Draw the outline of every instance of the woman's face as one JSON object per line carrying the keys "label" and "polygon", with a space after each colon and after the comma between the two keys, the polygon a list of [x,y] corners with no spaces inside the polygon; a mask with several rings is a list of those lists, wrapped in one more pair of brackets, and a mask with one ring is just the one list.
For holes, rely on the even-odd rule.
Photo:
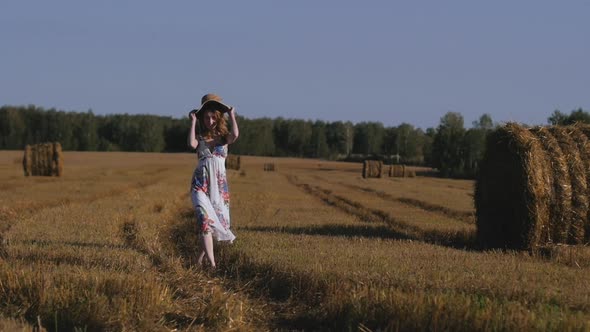
{"label": "woman's face", "polygon": [[208,130],[213,130],[216,126],[217,119],[214,111],[206,111],[203,116],[203,121]]}

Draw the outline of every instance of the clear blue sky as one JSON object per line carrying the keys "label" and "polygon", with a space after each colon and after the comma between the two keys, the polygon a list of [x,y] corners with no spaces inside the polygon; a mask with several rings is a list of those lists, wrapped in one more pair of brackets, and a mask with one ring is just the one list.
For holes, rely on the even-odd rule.
{"label": "clear blue sky", "polygon": [[94,114],[142,113],[182,117],[208,92],[217,92],[242,115],[251,118],[278,117],[333,121],[378,121],[390,127],[405,122],[424,128],[437,126],[442,116],[450,110],[464,114],[466,128],[483,113],[489,113],[496,122],[516,121],[531,124],[544,124],[555,108],[567,113],[579,106],[590,111],[590,1],[251,1],[14,1],[0,2],[0,105],[34,105],[70,111],[93,110]]}

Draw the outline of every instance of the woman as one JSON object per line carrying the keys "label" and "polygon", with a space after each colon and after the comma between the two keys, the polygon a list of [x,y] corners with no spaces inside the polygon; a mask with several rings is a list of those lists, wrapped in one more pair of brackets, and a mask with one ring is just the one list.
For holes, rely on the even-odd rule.
{"label": "woman", "polygon": [[[200,108],[190,112],[189,116],[192,122],[188,137],[190,147],[197,150],[199,161],[193,175],[191,187],[191,198],[196,214],[197,223],[201,244],[201,251],[198,258],[198,265],[202,264],[206,254],[212,268],[216,268],[213,246],[213,238],[219,241],[233,241],[235,236],[230,229],[229,196],[225,165],[225,160],[228,150],[228,145],[236,141],[239,135],[239,130],[235,115],[235,109],[222,103],[219,96],[212,94],[208,94],[202,97],[202,103]],[[231,132],[228,128],[224,113],[228,113],[231,121]],[[196,131],[198,122],[199,132],[197,137]]]}

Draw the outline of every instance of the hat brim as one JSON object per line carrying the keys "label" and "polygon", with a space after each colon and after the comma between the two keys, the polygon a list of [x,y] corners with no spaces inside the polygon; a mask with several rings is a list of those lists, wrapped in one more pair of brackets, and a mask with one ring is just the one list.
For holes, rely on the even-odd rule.
{"label": "hat brim", "polygon": [[201,105],[200,108],[192,110],[190,113],[194,113],[198,115],[203,111],[207,111],[211,110],[215,111],[219,111],[222,113],[230,112],[229,111],[232,107],[221,102],[214,100],[208,100]]}

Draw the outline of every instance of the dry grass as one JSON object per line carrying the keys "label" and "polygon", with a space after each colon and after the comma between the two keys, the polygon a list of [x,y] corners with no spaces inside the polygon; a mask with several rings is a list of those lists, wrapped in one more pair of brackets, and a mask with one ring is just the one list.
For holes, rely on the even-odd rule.
{"label": "dry grass", "polygon": [[[33,181],[29,178],[12,178],[4,172],[0,176],[9,179],[14,186],[11,191],[3,191],[2,225],[1,232],[3,254],[0,263],[0,293],[2,313],[6,316],[34,323],[39,319],[46,328],[64,330],[79,328],[93,330],[167,330],[175,328],[185,330],[206,330],[250,329],[250,318],[245,316],[255,305],[246,305],[239,295],[223,286],[221,280],[200,270],[188,267],[170,250],[169,239],[161,237],[176,219],[179,207],[187,202],[187,182],[194,163],[189,156],[185,155],[171,163],[154,155],[129,155],[123,161],[108,154],[84,154],[86,158],[80,158],[77,153],[66,153],[66,158],[79,159],[79,167],[72,167],[62,178],[51,181]],[[91,168],[87,161],[94,159]]]}
{"label": "dry grass", "polygon": [[0,323],[25,329],[38,325],[38,317],[44,328],[66,330],[76,327],[92,330],[231,330],[320,329],[343,330],[371,329],[403,330],[590,330],[590,290],[586,279],[590,270],[590,250],[579,246],[551,247],[534,255],[523,252],[477,250],[473,246],[463,249],[475,225],[462,219],[460,213],[472,213],[473,182],[424,178],[360,179],[361,164],[321,162],[286,158],[271,159],[277,166],[276,172],[265,172],[263,166],[270,158],[242,157],[240,171],[229,171],[232,223],[238,238],[233,245],[217,246],[219,272],[207,272],[194,265],[197,241],[191,207],[187,192],[196,157],[184,154],[171,155],[122,153],[64,153],[68,168],[63,177],[40,181],[22,176],[22,166],[11,162],[16,155],[6,152],[0,153],[1,206],[0,217]]}

